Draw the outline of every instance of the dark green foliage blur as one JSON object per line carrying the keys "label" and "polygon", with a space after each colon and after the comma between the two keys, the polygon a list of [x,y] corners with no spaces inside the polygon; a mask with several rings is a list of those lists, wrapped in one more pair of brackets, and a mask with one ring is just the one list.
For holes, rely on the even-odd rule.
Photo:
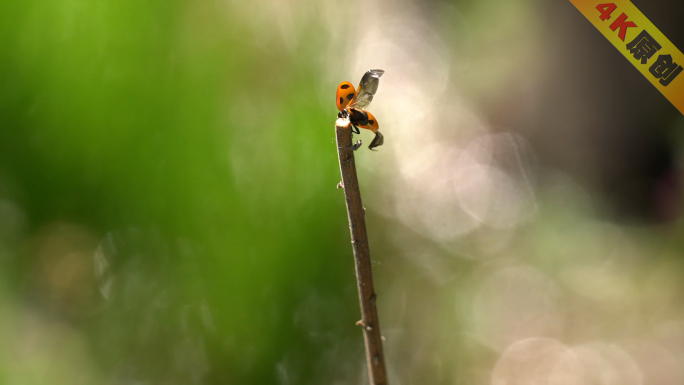
{"label": "dark green foliage blur", "polygon": [[[19,229],[5,239],[0,254],[0,296],[18,307],[35,307],[41,318],[56,319],[84,337],[77,362],[65,377],[51,377],[50,364],[30,361],[25,370],[47,375],[39,383],[78,383],[70,374],[92,372],[90,379],[103,383],[229,384],[307,383],[322,380],[322,366],[333,368],[335,358],[322,355],[334,345],[347,357],[362,352],[363,342],[353,324],[359,318],[343,194],[334,188],[339,179],[333,137],[334,103],[324,107],[318,101],[321,77],[312,66],[327,43],[315,23],[307,26],[307,42],[294,52],[275,41],[255,36],[243,16],[227,11],[223,2],[174,0],[72,1],[71,0],[0,2],[0,199],[21,210]],[[61,249],[50,242],[54,234],[84,254],[74,260],[86,278],[75,286],[43,283],[45,275],[59,274],[52,263]],[[0,382],[13,380],[12,361],[0,360]],[[325,379],[349,376],[341,363],[337,373],[326,372]]]}

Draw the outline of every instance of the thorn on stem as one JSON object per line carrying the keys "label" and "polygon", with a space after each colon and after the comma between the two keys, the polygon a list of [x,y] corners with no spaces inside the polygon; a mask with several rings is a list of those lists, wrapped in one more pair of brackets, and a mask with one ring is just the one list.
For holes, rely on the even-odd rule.
{"label": "thorn on stem", "polygon": [[354,151],[358,150],[362,144],[361,140],[359,140],[353,144],[350,148]]}
{"label": "thorn on stem", "polygon": [[353,144],[349,146],[343,147],[338,147],[338,149],[346,149],[355,151],[359,148],[360,148],[362,144],[361,140],[358,140]]}
{"label": "thorn on stem", "polygon": [[337,184],[336,188],[339,189],[343,188],[344,186],[343,181],[341,181]]}
{"label": "thorn on stem", "polygon": [[360,326],[364,328],[367,331],[371,331],[373,330],[371,326],[366,325],[363,321],[364,320],[360,320],[355,323],[356,326]]}

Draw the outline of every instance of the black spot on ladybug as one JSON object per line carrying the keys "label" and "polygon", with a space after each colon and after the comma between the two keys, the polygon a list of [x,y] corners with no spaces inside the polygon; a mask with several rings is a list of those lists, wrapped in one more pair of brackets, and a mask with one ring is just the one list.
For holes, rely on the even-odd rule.
{"label": "black spot on ladybug", "polygon": [[370,125],[373,125],[374,124],[374,120],[370,120],[368,121]]}
{"label": "black spot on ladybug", "polygon": [[351,100],[354,96],[354,94],[349,94],[346,96],[348,100]]}
{"label": "black spot on ladybug", "polygon": [[342,89],[346,89],[350,87],[348,84],[343,84],[339,87]]}
{"label": "black spot on ladybug", "polygon": [[344,100],[341,96],[339,102],[341,104],[343,104]]}

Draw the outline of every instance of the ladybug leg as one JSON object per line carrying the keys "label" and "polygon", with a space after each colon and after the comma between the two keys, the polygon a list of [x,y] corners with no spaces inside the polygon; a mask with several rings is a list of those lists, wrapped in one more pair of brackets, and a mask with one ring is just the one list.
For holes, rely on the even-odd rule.
{"label": "ladybug leg", "polygon": [[356,134],[360,134],[360,130],[359,129],[356,125],[352,124],[352,132]]}

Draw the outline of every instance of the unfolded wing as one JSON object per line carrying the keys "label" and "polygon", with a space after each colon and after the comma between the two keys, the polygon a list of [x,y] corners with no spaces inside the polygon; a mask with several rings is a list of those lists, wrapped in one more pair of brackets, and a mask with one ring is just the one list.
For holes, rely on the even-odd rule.
{"label": "unfolded wing", "polygon": [[379,85],[379,78],[384,74],[384,70],[376,69],[372,70],[368,70],[363,76],[359,84],[355,98],[351,101],[350,107],[365,109],[370,104],[373,99],[373,97],[377,90]]}

